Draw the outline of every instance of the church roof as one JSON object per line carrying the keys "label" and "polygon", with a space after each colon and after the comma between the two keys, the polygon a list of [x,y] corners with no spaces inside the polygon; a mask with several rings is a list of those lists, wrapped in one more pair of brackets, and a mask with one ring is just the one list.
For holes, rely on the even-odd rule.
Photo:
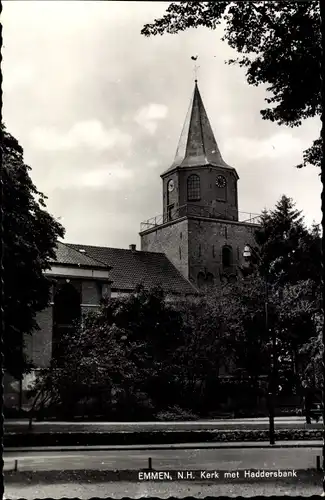
{"label": "church roof", "polygon": [[165,292],[180,294],[198,294],[197,290],[180,273],[163,253],[159,253],[106,247],[102,247],[74,244],[67,244],[65,245],[77,251],[81,249],[86,250],[84,255],[101,262],[106,266],[112,267],[109,277],[112,281],[112,289],[122,291],[133,291],[137,285],[141,283],[148,289],[155,285],[159,285],[163,288]]}
{"label": "church roof", "polygon": [[192,167],[208,165],[230,169],[234,171],[236,170],[226,164],[222,157],[211,126],[196,81],[194,91],[179,141],[174,161],[172,165],[163,175],[177,167]]}
{"label": "church roof", "polygon": [[69,245],[58,241],[57,244],[55,263],[62,265],[68,265],[85,267],[89,268],[90,267],[95,269],[100,268],[110,269],[111,266],[99,261],[92,257],[81,251],[83,248],[81,245],[80,248],[76,249]]}

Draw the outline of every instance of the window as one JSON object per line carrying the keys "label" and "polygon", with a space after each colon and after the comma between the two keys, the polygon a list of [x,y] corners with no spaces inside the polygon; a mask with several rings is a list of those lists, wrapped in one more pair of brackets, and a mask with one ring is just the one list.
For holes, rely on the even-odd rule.
{"label": "window", "polygon": [[170,221],[171,221],[173,217],[173,213],[174,205],[169,205],[167,208],[167,220]]}
{"label": "window", "polygon": [[232,266],[232,262],[233,258],[232,253],[232,248],[228,246],[224,246],[222,249],[222,265],[224,268],[228,268]]}
{"label": "window", "polygon": [[58,358],[62,355],[62,350],[63,348],[61,342],[62,336],[73,331],[77,326],[81,319],[81,294],[80,290],[81,284],[76,282],[76,286],[67,281],[64,283],[59,283],[56,287],[54,296],[53,315],[53,338],[52,349],[53,357]]}
{"label": "window", "polygon": [[193,174],[188,177],[187,182],[187,197],[188,201],[199,201],[200,199],[200,178],[197,174]]}

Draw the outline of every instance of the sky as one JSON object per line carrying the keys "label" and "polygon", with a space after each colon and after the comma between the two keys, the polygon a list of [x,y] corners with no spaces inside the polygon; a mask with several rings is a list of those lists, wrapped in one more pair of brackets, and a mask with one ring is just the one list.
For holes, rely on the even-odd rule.
{"label": "sky", "polygon": [[180,34],[146,38],[140,34],[143,25],[161,17],[169,4],[165,2],[30,1],[4,2],[2,15],[3,29],[3,118],[9,132],[17,138],[24,149],[25,161],[32,169],[31,176],[38,189],[48,196],[47,210],[62,223],[66,230],[65,242],[125,248],[134,243],[140,248],[140,222],[162,213],[162,182],[160,175],[173,163],[178,141],[194,87],[194,71],[191,56],[199,56],[198,83],[202,98],[224,160],[236,169],[240,178],[238,186],[239,211],[259,214],[264,208],[272,209],[283,193],[292,198],[303,212],[308,225],[321,220],[320,198],[321,188],[318,169],[311,167],[300,170],[294,168],[302,159],[302,153],[319,135],[320,123],[319,119],[309,119],[299,128],[292,129],[262,120],[259,110],[265,108],[266,88],[248,86],[244,69],[225,64],[226,60],[237,55],[222,39],[222,26],[213,31],[205,28],[192,29]]}

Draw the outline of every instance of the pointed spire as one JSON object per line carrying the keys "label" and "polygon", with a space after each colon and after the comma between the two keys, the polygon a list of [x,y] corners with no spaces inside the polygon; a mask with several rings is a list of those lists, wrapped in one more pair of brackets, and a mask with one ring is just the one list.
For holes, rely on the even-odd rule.
{"label": "pointed spire", "polygon": [[187,166],[198,166],[209,165],[230,168],[224,161],[222,157],[213,133],[197,84],[197,80],[195,80],[195,86],[193,95],[180,138],[174,162],[171,168]]}

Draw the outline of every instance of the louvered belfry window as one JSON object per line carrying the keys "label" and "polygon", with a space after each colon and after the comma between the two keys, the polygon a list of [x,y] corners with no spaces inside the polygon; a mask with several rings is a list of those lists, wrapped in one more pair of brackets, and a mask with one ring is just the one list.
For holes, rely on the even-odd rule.
{"label": "louvered belfry window", "polygon": [[188,201],[199,201],[200,199],[200,178],[197,174],[193,174],[188,177],[187,184],[187,197]]}

